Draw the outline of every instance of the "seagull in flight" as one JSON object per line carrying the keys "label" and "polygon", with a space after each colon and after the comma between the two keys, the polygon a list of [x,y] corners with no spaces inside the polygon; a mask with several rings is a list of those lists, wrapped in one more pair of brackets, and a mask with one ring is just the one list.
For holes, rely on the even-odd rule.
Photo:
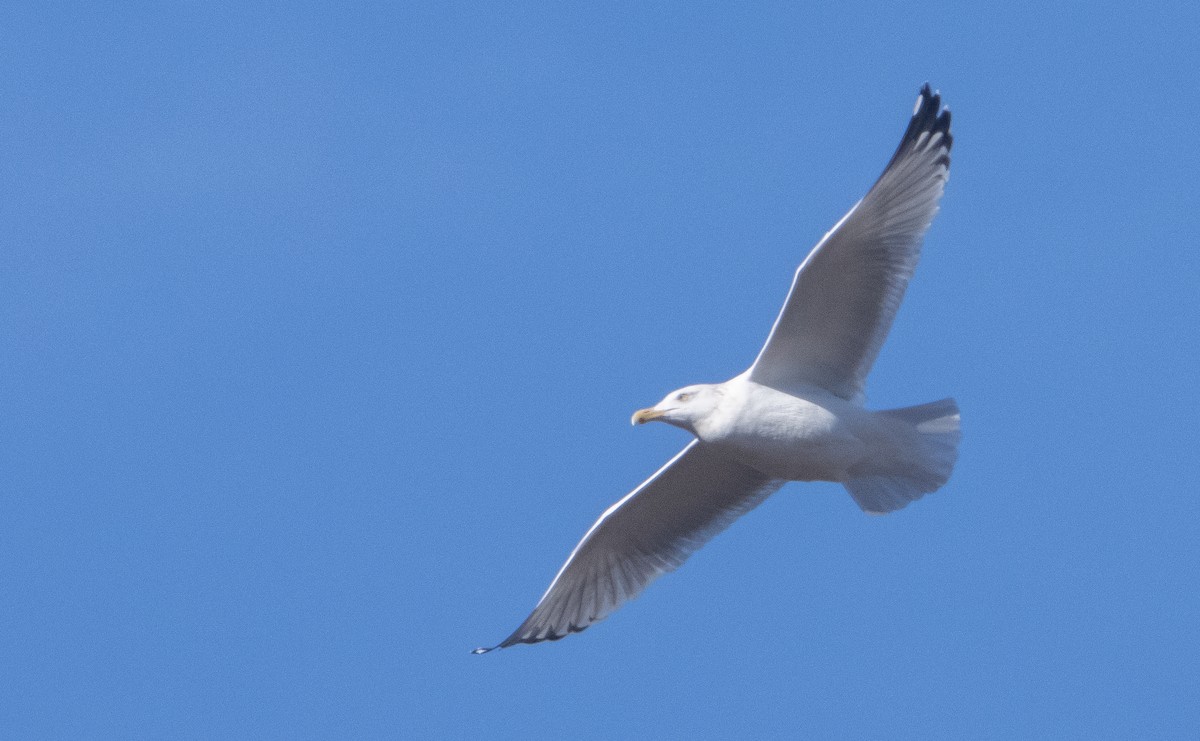
{"label": "seagull in flight", "polygon": [[923,238],[934,217],[948,177],[952,142],[950,113],[927,84],[921,89],[910,121],[897,150],[872,188],[816,245],[796,271],[790,290],[765,344],[749,369],[724,383],[692,385],[672,392],[656,405],[633,413],[634,426],[657,420],[689,431],[695,439],[639,487],[607,509],[583,536],[527,619],[500,644],[473,652],[560,639],[602,620],[664,573],[673,570],[708,541],[789,481],[839,481],[862,510],[876,515],[897,510],[946,484],[956,460],[960,431],[959,411],[953,398],[905,408],[872,411],[863,406],[865,380],[891,326],[917,262]]}

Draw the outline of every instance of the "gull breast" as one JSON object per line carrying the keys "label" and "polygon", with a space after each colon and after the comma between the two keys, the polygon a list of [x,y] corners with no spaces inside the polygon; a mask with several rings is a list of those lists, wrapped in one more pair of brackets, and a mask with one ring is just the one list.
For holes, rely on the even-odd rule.
{"label": "gull breast", "polygon": [[739,377],[730,382],[722,403],[706,423],[697,426],[697,434],[704,442],[713,444],[726,454],[774,478],[799,481],[845,481],[850,468],[864,457],[866,446],[853,432],[857,418],[866,412],[855,405],[818,389],[786,393]]}

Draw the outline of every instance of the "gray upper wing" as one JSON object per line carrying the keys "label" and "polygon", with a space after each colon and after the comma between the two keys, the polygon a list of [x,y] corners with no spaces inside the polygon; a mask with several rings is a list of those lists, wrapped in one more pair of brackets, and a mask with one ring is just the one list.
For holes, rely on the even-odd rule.
{"label": "gray upper wing", "polygon": [[784,305],[762,350],[750,370],[751,380],[783,390],[801,384],[816,385],[846,399],[861,400],[865,381],[892,323],[918,259],[923,238],[936,212],[948,175],[952,141],[949,110],[940,109],[940,96],[924,85],[908,127],[894,156],[868,194],[827,233],[799,267]]}
{"label": "gray upper wing", "polygon": [[[493,648],[558,639],[591,626],[643,591],[656,577],[681,565],[690,555],[743,514],[758,505],[783,484],[750,468],[717,456],[696,440],[635,490],[608,509],[588,531],[567,560],[531,614],[509,637]],[[475,653],[493,650],[485,647]]]}

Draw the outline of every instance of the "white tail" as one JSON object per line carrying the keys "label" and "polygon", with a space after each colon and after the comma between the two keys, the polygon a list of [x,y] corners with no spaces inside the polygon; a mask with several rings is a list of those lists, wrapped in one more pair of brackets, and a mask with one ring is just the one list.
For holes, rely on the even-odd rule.
{"label": "white tail", "polygon": [[895,474],[870,476],[849,480],[843,484],[864,511],[875,515],[897,510],[926,494],[937,490],[948,480],[957,458],[957,447],[961,436],[959,410],[955,401],[949,398],[927,404],[882,411],[881,413],[901,420],[911,425],[919,435],[919,444],[914,456],[904,470]]}

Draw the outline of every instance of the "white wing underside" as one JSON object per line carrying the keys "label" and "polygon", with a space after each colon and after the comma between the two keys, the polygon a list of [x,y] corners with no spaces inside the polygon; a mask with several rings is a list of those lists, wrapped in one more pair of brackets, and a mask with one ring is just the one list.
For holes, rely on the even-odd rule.
{"label": "white wing underside", "polygon": [[951,143],[949,110],[939,111],[940,96],[923,87],[908,128],[892,160],[867,195],[828,232],[799,267],[783,307],[762,350],[750,370],[750,379],[781,390],[814,384],[848,400],[862,401],[865,379],[887,335],[919,257],[923,237],[935,215],[948,175]]}
{"label": "white wing underside", "polygon": [[[873,188],[816,246],[797,270],[790,292],[766,342],[749,372],[752,381],[785,391],[797,385],[816,385],[846,399],[861,400],[864,382],[891,325],[917,261],[923,236],[934,216],[949,172],[950,111],[940,110],[940,98],[925,85],[899,148]],[[718,455],[696,440],[651,477],[605,512],[580,541],[528,618],[497,647],[475,649],[480,653],[517,644],[559,639],[596,623],[641,592],[657,577],[680,566],[689,556],[743,514],[756,507],[783,484],[754,469]]]}
{"label": "white wing underside", "polygon": [[[589,627],[643,591],[655,578],[680,566],[689,556],[743,514],[758,505],[782,485],[751,468],[716,455],[695,440],[653,476],[606,511],[581,540],[529,617],[514,633],[494,648],[558,639]],[[493,649],[476,649],[477,654]]]}

